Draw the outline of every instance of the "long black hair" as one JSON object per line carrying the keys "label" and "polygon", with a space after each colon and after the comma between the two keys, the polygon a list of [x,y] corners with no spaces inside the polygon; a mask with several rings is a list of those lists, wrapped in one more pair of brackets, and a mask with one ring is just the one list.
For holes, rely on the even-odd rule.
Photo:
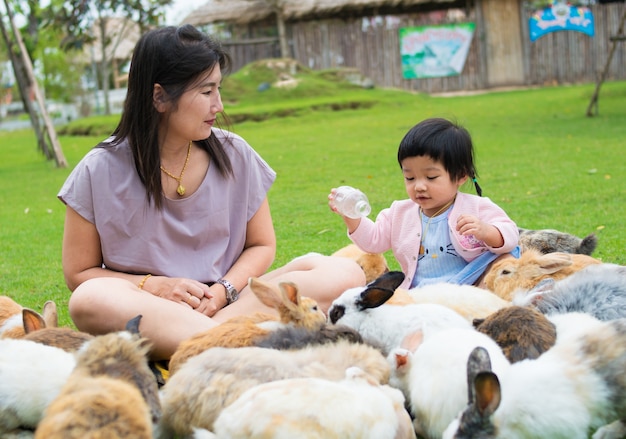
{"label": "long black hair", "polygon": [[454,182],[466,176],[472,180],[478,195],[482,197],[482,190],[477,181],[477,173],[474,162],[474,151],[471,136],[465,128],[451,121],[441,118],[430,118],[419,123],[409,130],[400,143],[398,151],[398,161],[401,167],[403,159],[410,157],[427,156],[433,160],[441,163]]}
{"label": "long black hair", "polygon": [[[134,50],[129,71],[127,93],[121,118],[119,123],[113,134],[115,144],[128,140],[139,176],[146,189],[147,198],[149,202],[153,200],[157,209],[162,207],[162,191],[158,129],[162,115],[155,109],[153,102],[153,90],[155,84],[160,84],[175,107],[182,94],[204,74],[219,65],[224,75],[229,72],[232,64],[229,54],[221,47],[220,43],[190,25],[178,27],[171,26],[154,29],[141,36]],[[233,174],[231,163],[220,141],[213,135],[208,138],[195,143],[209,154],[213,164],[224,177]]]}

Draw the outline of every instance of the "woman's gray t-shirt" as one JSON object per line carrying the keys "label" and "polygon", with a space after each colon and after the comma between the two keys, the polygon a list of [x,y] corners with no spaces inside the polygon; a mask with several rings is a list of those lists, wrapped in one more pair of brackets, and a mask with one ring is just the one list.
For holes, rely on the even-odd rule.
{"label": "woman's gray t-shirt", "polygon": [[252,148],[244,139],[233,133],[214,128],[212,134],[220,139],[232,163],[234,175],[223,177],[214,166],[210,166],[198,190],[188,197],[176,200],[165,198],[161,211],[155,208],[154,203],[148,204],[144,186],[140,180],[127,142],[92,149],[73,170],[58,194],[59,199],[96,227],[100,237],[104,266],[112,270],[130,273],[149,273],[174,277],[184,277],[206,282],[212,282],[222,277],[239,257],[244,247],[247,223],[260,207],[276,177],[275,172]]}

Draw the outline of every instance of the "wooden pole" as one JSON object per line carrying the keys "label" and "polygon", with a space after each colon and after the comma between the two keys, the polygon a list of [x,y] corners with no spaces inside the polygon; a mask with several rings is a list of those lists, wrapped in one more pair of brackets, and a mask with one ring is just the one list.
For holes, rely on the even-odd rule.
{"label": "wooden pole", "polygon": [[612,45],[606,62],[597,82],[593,95],[587,108],[586,115],[590,117],[598,114],[598,104],[599,92],[602,84],[605,80],[618,42],[623,41],[624,39],[624,26],[626,19],[626,9],[625,7],[622,15],[617,35],[611,38]]}
{"label": "wooden pole", "polygon": [[58,167],[67,167],[68,165],[63,153],[52,122],[47,111],[44,99],[38,86],[38,84],[34,75],[32,63],[29,57],[20,34],[14,23],[13,15],[7,0],[4,1],[13,36],[18,46],[22,63],[34,95],[39,107],[40,112],[44,123],[44,127],[52,146],[54,158]]}

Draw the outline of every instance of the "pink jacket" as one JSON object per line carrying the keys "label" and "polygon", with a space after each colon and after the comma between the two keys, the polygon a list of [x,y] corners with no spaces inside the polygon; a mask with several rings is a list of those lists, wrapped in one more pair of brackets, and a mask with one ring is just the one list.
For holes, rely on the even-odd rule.
{"label": "pink jacket", "polygon": [[[496,254],[503,254],[511,252],[518,244],[519,238],[519,232],[517,226],[500,207],[487,198],[465,193],[459,192],[452,209],[447,217],[452,244],[459,255],[469,262],[485,252],[490,251]],[[364,251],[372,253],[382,253],[391,249],[406,276],[401,288],[409,288],[418,263],[418,255],[422,230],[422,225],[420,219],[419,206],[410,199],[394,201],[390,207],[381,211],[378,215],[375,222],[368,218],[362,218],[359,227],[349,237],[356,245]],[[492,248],[483,243],[478,243],[474,240],[470,240],[456,232],[456,221],[461,214],[468,214],[473,215],[498,228],[504,240],[503,246],[498,248]]]}

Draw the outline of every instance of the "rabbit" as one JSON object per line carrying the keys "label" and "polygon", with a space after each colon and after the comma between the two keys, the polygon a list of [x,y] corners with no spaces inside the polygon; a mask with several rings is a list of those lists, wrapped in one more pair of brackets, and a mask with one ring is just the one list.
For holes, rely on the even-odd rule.
{"label": "rabbit", "polygon": [[596,248],[598,241],[597,237],[594,233],[590,234],[583,238],[580,238],[574,235],[552,229],[532,230],[518,227],[519,233],[519,244],[523,252],[529,248],[535,248],[544,254],[558,252],[577,254],[584,254],[590,256]]}
{"label": "rabbit", "polygon": [[126,330],[98,336],[84,345],[77,353],[76,366],[58,395],[49,405],[35,433],[35,439],[99,437],[122,438],[130,437],[152,439],[153,425],[159,422],[161,409],[156,380],[148,364],[148,356],[151,345],[147,339],[140,337],[138,328],[141,315],[128,322]]}
{"label": "rabbit", "polygon": [[23,428],[34,429],[42,418],[44,410],[56,397],[74,369],[76,362],[74,355],[61,349],[34,342],[29,340],[7,338],[0,340],[0,437],[17,428]]}
{"label": "rabbit", "polygon": [[562,279],[589,265],[602,263],[600,261],[590,256],[579,254],[556,253],[542,254],[537,250],[529,249],[521,253],[520,259],[508,258],[496,261],[487,270],[484,280],[486,288],[505,300],[512,301],[518,290],[528,291],[534,287],[544,278]]}
{"label": "rabbit", "polygon": [[384,304],[393,294],[404,278],[404,273],[392,271],[383,275],[364,287],[359,287],[348,289],[332,302],[328,315],[330,322],[334,324],[341,324],[351,327],[361,334],[364,340],[369,341],[380,346],[384,355],[388,354],[393,348],[398,347],[406,334],[418,329],[427,324],[430,332],[444,328],[455,327],[472,328],[471,323],[459,314],[446,306],[432,303],[412,304],[401,306],[388,305]]}
{"label": "rabbit", "polygon": [[367,374],[357,367],[347,368],[345,379],[334,381],[313,377],[287,379],[260,384],[249,389],[221,412],[214,425],[214,431],[217,437],[236,439],[260,439],[325,438],[335,437],[345,439],[411,439],[416,437],[409,416],[404,407],[404,398],[399,390],[368,379]]}
{"label": "rabbit", "polygon": [[483,319],[475,319],[473,325],[478,331],[491,337],[500,346],[508,360],[513,363],[526,359],[535,359],[554,345],[556,341],[556,327],[543,313],[527,307],[519,306],[510,306],[497,311]]}
{"label": "rabbit", "polygon": [[288,282],[282,282],[278,285],[262,281],[257,278],[249,278],[249,287],[262,303],[277,310],[279,315],[279,319],[271,315],[263,313],[256,313],[251,316],[240,316],[234,317],[215,327],[191,337],[180,344],[170,359],[169,364],[170,376],[174,374],[187,359],[202,352],[211,347],[221,346],[226,347],[254,346],[254,341],[269,334],[273,331],[286,326],[296,326],[311,329],[318,329],[326,323],[326,316],[317,305],[316,301],[307,297],[301,297],[295,284]]}
{"label": "rabbit", "polygon": [[53,327],[49,328],[44,328],[31,332],[27,332],[22,339],[28,340],[63,349],[69,352],[74,352],[78,350],[88,341],[93,339],[94,335],[64,327]]}
{"label": "rabbit", "polygon": [[557,313],[578,312],[588,313],[603,321],[621,318],[626,318],[626,267],[614,264],[603,263],[588,266],[566,278],[556,281],[552,279],[544,279],[533,289],[528,292],[519,292],[512,301],[520,305],[532,307],[541,312],[548,315]]}
{"label": "rabbit", "polygon": [[283,351],[257,347],[224,348],[220,347],[211,348],[187,360],[177,373],[173,374],[161,389],[161,395],[163,414],[156,437],[167,438],[177,435],[190,435],[194,428],[213,430],[213,423],[223,408],[231,404],[246,390],[261,383],[290,378],[303,377],[317,377],[336,381],[343,379],[346,368],[353,366],[357,366],[379,383],[386,384],[389,379],[390,370],[387,361],[378,349],[365,344],[356,344],[343,339],[336,342],[319,345],[311,345],[301,349]]}
{"label": "rabbit", "polygon": [[511,365],[498,345],[490,337],[471,328],[452,328],[441,330],[425,338],[422,329],[405,337],[400,347],[393,350],[388,357],[391,367],[390,385],[402,390],[408,403],[408,408],[414,420],[414,427],[419,436],[427,439],[440,437],[447,426],[467,404],[468,387],[465,366],[469,353],[477,346],[481,346],[488,350],[492,357],[494,370],[502,373]]}
{"label": "rabbit", "polygon": [[406,290],[399,288],[395,291],[393,295],[386,303],[391,304],[426,303],[436,303],[450,308],[467,319],[471,323],[476,319],[484,318],[500,309],[510,306],[512,303],[501,298],[490,291],[471,285],[462,285],[447,283],[438,283],[420,287],[416,287]]}
{"label": "rabbit", "polygon": [[27,328],[31,331],[45,327],[58,327],[58,315],[56,305],[54,301],[46,301],[43,307],[42,314],[28,308],[23,307],[8,296],[0,296],[0,338],[21,338],[25,335]]}
{"label": "rabbit", "polygon": [[[494,373],[487,365],[476,365],[476,355],[472,354],[468,360],[468,380],[472,383],[469,404],[466,410],[448,426],[443,435],[444,439],[461,438],[503,438],[510,439],[536,437],[577,439],[587,439],[590,431],[598,430],[593,437],[623,437],[609,435],[626,415],[626,401],[623,397],[626,391],[626,376],[623,372],[626,367],[626,318],[603,322],[583,313],[560,314],[554,321],[557,329],[557,343],[535,360],[525,360],[515,363],[503,374]],[[488,353],[484,352],[478,356],[489,358]]]}
{"label": "rabbit", "polygon": [[290,326],[278,329],[254,341],[254,346],[266,348],[279,349],[299,349],[311,345],[317,344],[334,343],[341,339],[344,339],[353,343],[363,343],[364,341],[358,332],[351,328],[344,325],[337,325],[327,324],[316,330],[309,329],[300,327]]}
{"label": "rabbit", "polygon": [[386,260],[383,254],[376,254],[364,252],[364,251],[354,244],[349,244],[332,254],[332,256],[336,256],[347,257],[355,260],[364,271],[367,283],[371,282],[385,273],[389,272],[389,268]]}

